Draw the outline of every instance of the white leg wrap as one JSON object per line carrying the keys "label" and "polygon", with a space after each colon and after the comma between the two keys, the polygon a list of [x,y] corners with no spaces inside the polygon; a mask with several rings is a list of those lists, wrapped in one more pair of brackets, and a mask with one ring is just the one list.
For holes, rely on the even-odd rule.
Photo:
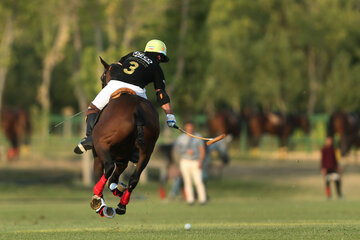
{"label": "white leg wrap", "polygon": [[127,189],[127,185],[121,182],[118,183],[120,184],[112,183],[110,184],[109,189],[112,191],[116,189],[116,187],[119,191],[123,192]]}
{"label": "white leg wrap", "polygon": [[106,207],[106,204],[103,198],[101,198],[101,204],[99,208],[95,210],[97,214],[98,213],[99,213],[103,207]]}
{"label": "white leg wrap", "polygon": [[109,187],[109,188],[112,192],[115,188],[116,190],[117,184],[115,183],[111,183]]}

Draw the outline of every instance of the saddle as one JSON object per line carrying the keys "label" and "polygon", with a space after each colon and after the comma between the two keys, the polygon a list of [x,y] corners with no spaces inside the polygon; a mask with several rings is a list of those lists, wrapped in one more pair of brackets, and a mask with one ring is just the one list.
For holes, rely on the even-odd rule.
{"label": "saddle", "polygon": [[125,88],[121,88],[115,91],[115,92],[111,94],[110,99],[115,99],[119,97],[123,94],[136,95],[135,91],[131,90],[133,89]]}
{"label": "saddle", "polygon": [[[114,99],[118,98],[123,94],[136,95],[135,91],[131,90],[133,89],[125,88],[121,88],[115,91],[115,92],[111,94],[110,99]],[[100,114],[97,114],[94,124],[94,126],[96,125],[98,121],[100,116],[103,111],[107,106],[107,105],[98,113]]]}

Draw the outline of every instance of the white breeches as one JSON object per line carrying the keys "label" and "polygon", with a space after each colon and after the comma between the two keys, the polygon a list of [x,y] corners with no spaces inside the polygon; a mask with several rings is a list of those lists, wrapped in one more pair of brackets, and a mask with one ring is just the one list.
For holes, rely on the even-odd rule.
{"label": "white breeches", "polygon": [[325,179],[325,180],[330,181],[330,180],[335,181],[340,180],[341,177],[339,173],[334,172],[332,173],[326,174]]}
{"label": "white breeches", "polygon": [[195,185],[198,195],[198,199],[200,203],[205,203],[206,201],[206,193],[205,186],[202,180],[202,170],[199,166],[199,162],[195,160],[181,159],[180,162],[180,168],[184,183],[184,187],[186,195],[186,199],[187,203],[193,203],[194,199],[193,184]]}
{"label": "white breeches", "polygon": [[102,110],[108,103],[112,94],[113,93],[117,90],[121,88],[128,88],[134,91],[137,95],[146,99],[147,99],[146,93],[146,89],[143,89],[138,86],[123,82],[116,80],[110,80],[107,85],[103,88],[92,102],[99,110]]}

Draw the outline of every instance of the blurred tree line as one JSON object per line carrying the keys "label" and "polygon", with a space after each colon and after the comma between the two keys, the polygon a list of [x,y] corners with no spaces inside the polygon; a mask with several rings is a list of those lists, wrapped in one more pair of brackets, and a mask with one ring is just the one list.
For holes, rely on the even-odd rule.
{"label": "blurred tree line", "polygon": [[[170,62],[162,65],[166,77],[167,87],[176,115],[191,113],[211,113],[221,106],[229,106],[238,111],[245,107],[261,106],[266,110],[312,114],[322,112],[329,113],[337,109],[354,110],[360,106],[360,13],[360,0],[168,0],[47,0],[1,0],[0,8],[0,106],[16,106],[37,111],[46,125],[49,113],[60,113],[64,107],[71,106],[78,111],[84,110],[101,88],[99,77],[103,70],[97,56],[102,56],[107,62],[114,62],[130,51],[143,49],[147,41],[154,38],[163,40],[167,45]],[[156,106],[152,85],[148,89],[148,97]]]}

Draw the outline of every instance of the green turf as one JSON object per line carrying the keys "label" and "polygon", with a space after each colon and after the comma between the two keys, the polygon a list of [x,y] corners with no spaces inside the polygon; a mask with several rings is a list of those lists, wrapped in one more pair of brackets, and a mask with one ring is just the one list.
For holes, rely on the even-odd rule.
{"label": "green turf", "polygon": [[[133,195],[126,214],[122,216],[117,215],[114,219],[105,219],[96,215],[89,205],[91,194],[91,188],[82,187],[70,182],[71,174],[67,172],[57,171],[49,172],[48,179],[43,171],[27,172],[8,170],[0,171],[1,175],[0,190],[0,239],[136,239],[360,239],[360,208],[358,193],[348,193],[349,197],[342,200],[325,200],[322,193],[313,195],[321,186],[307,186],[303,184],[297,184],[292,178],[283,176],[283,181],[278,181],[272,176],[266,179],[256,175],[252,178],[230,178],[219,180],[213,180],[208,183],[209,193],[211,198],[208,204],[204,206],[197,205],[189,206],[182,201],[164,202],[160,201],[157,195],[157,183],[152,183],[138,186]],[[106,191],[105,199],[109,205],[115,206],[118,201]],[[189,231],[184,230],[184,223],[191,223],[193,228]],[[56,182],[61,177],[66,178],[65,184]],[[22,176],[15,178],[21,172]]]}

